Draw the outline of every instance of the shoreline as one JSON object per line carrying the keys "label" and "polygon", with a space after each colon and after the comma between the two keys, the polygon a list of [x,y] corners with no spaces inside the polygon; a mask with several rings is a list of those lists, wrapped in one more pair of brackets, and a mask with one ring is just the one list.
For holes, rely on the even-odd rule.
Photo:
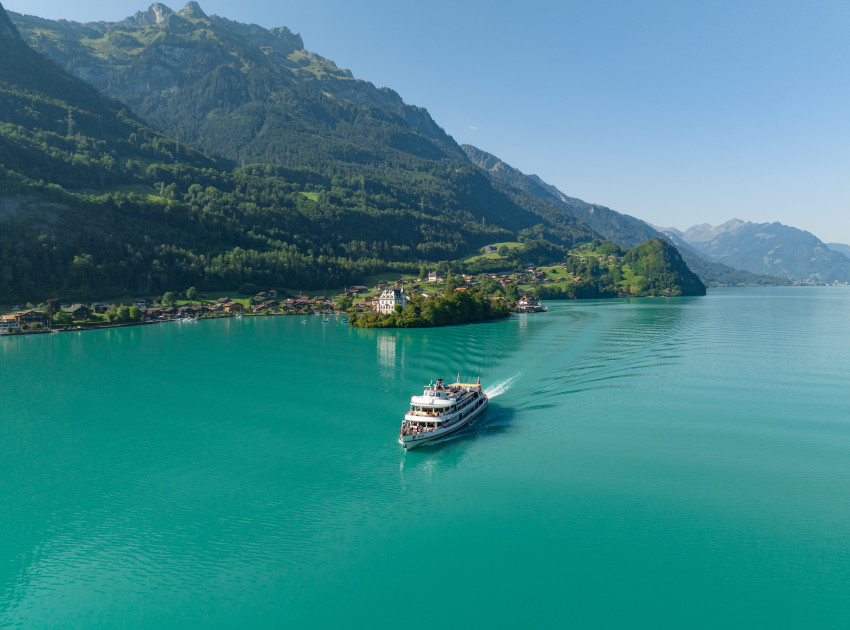
{"label": "shoreline", "polygon": [[[31,335],[38,335],[93,331],[126,327],[131,327],[189,321],[196,321],[230,319],[236,319],[237,316],[227,315],[223,316],[206,317],[190,320],[183,318],[174,318],[158,320],[151,320],[132,322],[111,323],[93,326],[80,326],[8,332],[0,334],[0,339]],[[327,314],[315,313],[301,314],[297,313],[245,313],[237,317],[277,317],[299,316],[303,317],[325,315]],[[341,313],[333,313],[334,316]]]}

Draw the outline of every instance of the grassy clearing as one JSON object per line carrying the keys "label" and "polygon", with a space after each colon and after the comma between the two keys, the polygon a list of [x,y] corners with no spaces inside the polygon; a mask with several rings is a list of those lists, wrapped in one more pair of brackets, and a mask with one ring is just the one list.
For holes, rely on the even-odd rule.
{"label": "grassy clearing", "polygon": [[[502,257],[496,252],[491,253],[479,253],[473,254],[463,259],[461,262],[470,262],[475,260],[490,259],[499,259]],[[488,247],[493,247],[497,250],[503,246],[509,249],[519,249],[523,244],[513,241],[515,242],[501,242],[489,244]]]}
{"label": "grassy clearing", "polygon": [[314,202],[318,202],[318,193],[316,192],[307,192],[301,191],[300,194]]}
{"label": "grassy clearing", "polygon": [[154,189],[149,186],[141,184],[133,184],[127,185],[108,187],[98,189],[98,197],[104,197],[109,194],[120,193],[126,194],[133,193],[147,197],[154,195],[159,198]]}
{"label": "grassy clearing", "polygon": [[363,285],[369,287],[374,287],[378,282],[383,281],[389,283],[397,282],[403,276],[397,272],[384,272],[368,276],[364,280]]}

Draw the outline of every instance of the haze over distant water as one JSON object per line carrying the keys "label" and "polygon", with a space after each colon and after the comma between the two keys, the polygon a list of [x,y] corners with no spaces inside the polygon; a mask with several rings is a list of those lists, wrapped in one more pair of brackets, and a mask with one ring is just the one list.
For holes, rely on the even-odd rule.
{"label": "haze over distant water", "polygon": [[[712,290],[706,298],[549,302],[549,313],[463,327],[406,331],[358,330],[316,318],[251,318],[0,339],[0,627],[69,627],[127,628],[434,627],[824,628],[846,626],[850,604],[850,395],[846,392],[850,291],[843,287]],[[404,454],[394,440],[410,396],[433,377],[481,378],[493,399],[485,420],[450,441]]]}

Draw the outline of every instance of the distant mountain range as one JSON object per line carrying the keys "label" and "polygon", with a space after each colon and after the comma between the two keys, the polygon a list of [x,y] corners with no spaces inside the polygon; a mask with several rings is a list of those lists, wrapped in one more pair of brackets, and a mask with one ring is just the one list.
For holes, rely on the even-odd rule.
{"label": "distant mountain range", "polygon": [[657,228],[676,245],[687,244],[713,260],[756,273],[769,274],[802,281],[829,282],[850,282],[850,259],[840,251],[840,245],[836,248],[829,247],[811,233],[778,223],[753,223],[734,219],[717,226],[706,224],[696,225],[683,232],[673,228]]}

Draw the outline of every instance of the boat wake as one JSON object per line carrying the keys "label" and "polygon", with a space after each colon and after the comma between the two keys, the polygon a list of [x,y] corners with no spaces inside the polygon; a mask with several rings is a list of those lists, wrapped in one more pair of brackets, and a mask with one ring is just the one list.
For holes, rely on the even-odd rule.
{"label": "boat wake", "polygon": [[490,399],[494,398],[508,391],[513,383],[518,377],[520,375],[515,375],[507,379],[497,383],[485,391],[485,392]]}

